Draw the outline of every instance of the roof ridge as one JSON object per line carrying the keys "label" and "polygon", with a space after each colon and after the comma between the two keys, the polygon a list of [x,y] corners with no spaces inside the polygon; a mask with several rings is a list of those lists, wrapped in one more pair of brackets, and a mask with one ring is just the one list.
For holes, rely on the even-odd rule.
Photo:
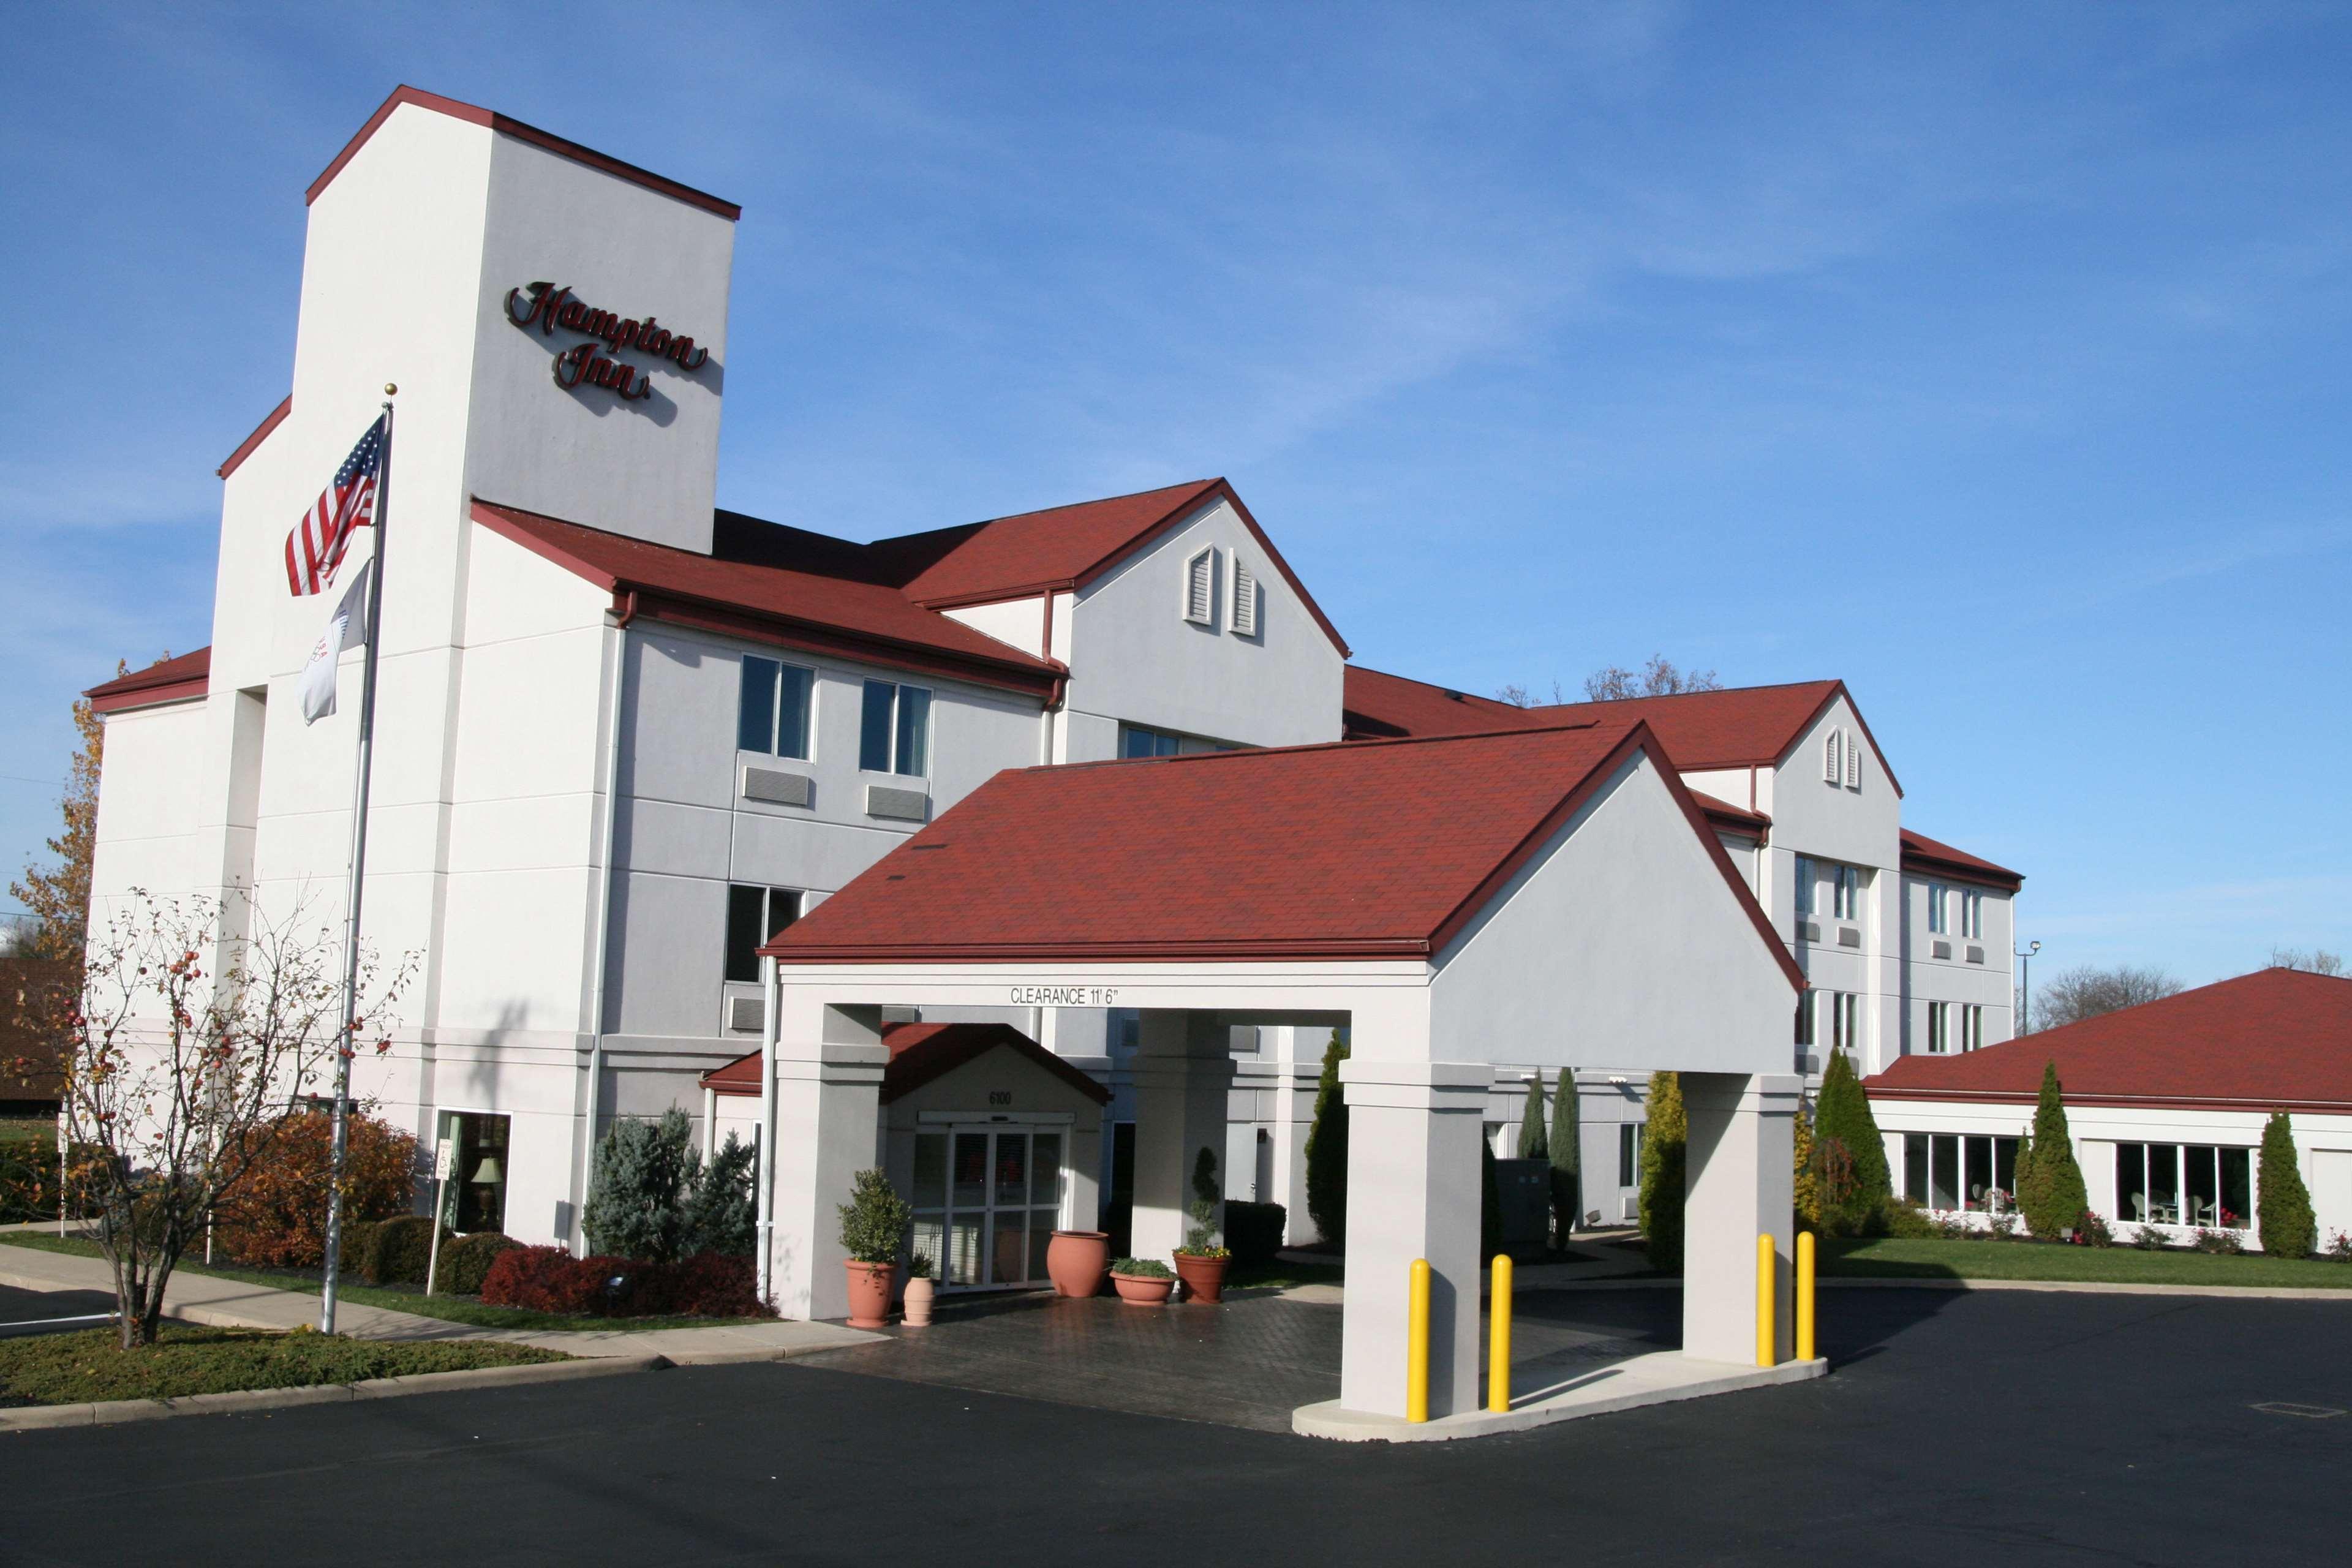
{"label": "roof ridge", "polygon": [[1088,498],[894,535],[887,535],[868,542],[873,545],[897,543],[963,529],[971,529],[1082,507],[1101,505],[1165,492],[1201,488],[1226,482],[1222,475],[1146,487],[1134,491]]}
{"label": "roof ridge", "polygon": [[1536,705],[1538,709],[1577,708],[1602,706],[1616,702],[1665,700],[1712,696],[1727,696],[1811,687],[1837,687],[1844,684],[1841,677],[1815,677],[1802,679],[1743,686],[1723,687],[1668,693],[1636,694],[1623,698],[1587,699],[1578,701]]}
{"label": "roof ridge", "polygon": [[[1528,725],[1506,729],[1448,734],[1388,737],[1354,741],[1345,740],[1268,747],[1242,747],[1153,758],[1112,758],[1076,763],[1034,764],[1016,771],[1027,773],[1065,773],[1141,763],[1194,763],[1323,752],[1356,752],[1372,749],[1410,745],[1493,741],[1537,733],[1561,733],[1602,728],[1598,719],[1580,721]],[[1636,718],[1626,728],[1641,722]]]}

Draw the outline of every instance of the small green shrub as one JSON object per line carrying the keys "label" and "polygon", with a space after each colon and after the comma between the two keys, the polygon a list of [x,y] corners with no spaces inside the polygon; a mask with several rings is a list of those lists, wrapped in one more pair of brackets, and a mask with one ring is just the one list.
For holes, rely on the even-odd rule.
{"label": "small green shrub", "polygon": [[1170,1266],[1156,1259],[1131,1258],[1115,1259],[1110,1266],[1110,1272],[1135,1277],[1155,1279],[1171,1279],[1174,1277]]}
{"label": "small green shrub", "polygon": [[2285,1111],[2275,1111],[2266,1122],[2259,1157],[2258,1228],[2263,1251],[2272,1256],[2300,1259],[2315,1250],[2317,1239],[2315,1220],[2308,1191],[2300,1173],[2291,1120]]}
{"label": "small green shrub", "polygon": [[860,1171],[854,1176],[851,1202],[837,1205],[840,1225],[839,1238],[851,1261],[870,1264],[894,1264],[914,1216],[911,1209],[879,1168]]}
{"label": "small green shrub", "polygon": [[2105,1218],[2094,1211],[2085,1209],[2077,1218],[2074,1227],[2077,1237],[2087,1246],[2096,1248],[2109,1248],[2116,1245],[2113,1230]]}
{"label": "small green shrub", "polygon": [[1687,1123],[1677,1073],[1662,1071],[1652,1073],[1647,1096],[1647,1124],[1642,1144],[1639,1201],[1641,1223],[1650,1260],[1659,1271],[1676,1275],[1682,1271],[1684,1256]]}
{"label": "small green shrub", "polygon": [[1211,1149],[1203,1145],[1198,1152],[1191,1181],[1193,1196],[1186,1210],[1189,1223],[1184,1246],[1176,1250],[1189,1256],[1205,1258],[1222,1258],[1230,1257],[1229,1249],[1219,1242],[1219,1209],[1222,1199],[1215,1156]]}
{"label": "small green shrub", "polygon": [[1349,1057],[1349,1047],[1335,1027],[1326,1047],[1306,1152],[1308,1212],[1321,1241],[1335,1247],[1345,1245],[1349,1130],[1349,1118],[1339,1068]]}
{"label": "small green shrub", "polygon": [[375,1236],[382,1224],[380,1220],[348,1220],[341,1226],[340,1273],[342,1278],[365,1277],[368,1259],[375,1245]]}
{"label": "small green shrub", "polygon": [[1259,1204],[1229,1199],[1224,1205],[1225,1240],[1236,1265],[1248,1266],[1272,1262],[1282,1248],[1287,1216],[1285,1206],[1277,1204]]}
{"label": "small green shrub", "polygon": [[2089,1205],[2085,1184],[2074,1157],[2060,1081],[2053,1060],[2046,1064],[2031,1138],[2031,1156],[2016,1178],[2017,1202],[2034,1237],[2056,1241]]}
{"label": "small green shrub", "polygon": [[[370,1250],[362,1271],[370,1285],[422,1284],[426,1275],[435,1222],[429,1215],[406,1215],[379,1223],[373,1233]],[[451,1233],[445,1228],[441,1233],[446,1247]]]}
{"label": "small green shrub", "polygon": [[1878,1212],[1881,1232],[1890,1237],[1911,1239],[1928,1239],[1937,1235],[1934,1222],[1927,1211],[1910,1199],[1899,1199],[1883,1205]]}
{"label": "small green shrub", "polygon": [[479,1295],[491,1265],[501,1253],[517,1248],[522,1244],[498,1232],[480,1232],[444,1242],[434,1283],[437,1291],[458,1295]]}
{"label": "small green shrub", "polygon": [[2320,1256],[2329,1261],[2352,1262],[2352,1235],[2337,1230],[2332,1237],[2326,1247]]}
{"label": "small green shrub", "polygon": [[2194,1234],[2190,1244],[2198,1252],[2214,1255],[2242,1255],[2245,1249],[2242,1237],[2237,1231],[2200,1226]]}
{"label": "small green shrub", "polygon": [[2131,1242],[2132,1247],[2144,1251],[2158,1251],[2166,1249],[2170,1244],[2168,1237],[2157,1226],[2143,1224],[2138,1228]]}

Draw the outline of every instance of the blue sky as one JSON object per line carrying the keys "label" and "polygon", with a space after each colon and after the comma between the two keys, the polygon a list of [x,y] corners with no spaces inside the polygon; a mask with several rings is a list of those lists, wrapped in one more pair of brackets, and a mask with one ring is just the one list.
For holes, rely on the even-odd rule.
{"label": "blue sky", "polygon": [[1202,476],[1229,475],[1367,664],[1476,690],[1560,681],[1660,652],[1744,684],[1837,675],[1850,683],[1907,788],[1906,822],[2029,872],[2021,930],[2054,962],[2154,962],[2198,982],[2253,967],[2275,942],[2352,950],[2351,706],[2352,14],[2318,7],[1980,6],[423,6],[365,10],[85,6],[18,10],[0,73],[1,263],[12,291],[0,494],[10,614],[0,617],[0,856],[13,873],[52,829],[72,693],[113,671],[207,639],[220,461],[287,388],[308,182],[398,81],[481,103],[741,202],[719,499],[722,504],[863,539]]}

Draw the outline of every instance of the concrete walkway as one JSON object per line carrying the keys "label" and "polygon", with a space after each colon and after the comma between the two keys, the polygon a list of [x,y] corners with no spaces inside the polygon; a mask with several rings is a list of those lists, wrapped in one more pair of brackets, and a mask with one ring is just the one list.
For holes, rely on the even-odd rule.
{"label": "concrete walkway", "polygon": [[[391,1341],[483,1340],[530,1344],[589,1358],[660,1356],[677,1365],[775,1360],[873,1342],[877,1335],[825,1322],[771,1321],[634,1330],[617,1324],[611,1330],[548,1332],[481,1327],[346,1301],[338,1308],[338,1330],[353,1337]],[[286,1330],[318,1321],[319,1297],[179,1270],[165,1286],[166,1312],[184,1321],[216,1326]],[[101,1259],[0,1244],[0,1284],[37,1290],[112,1292],[111,1272]]]}

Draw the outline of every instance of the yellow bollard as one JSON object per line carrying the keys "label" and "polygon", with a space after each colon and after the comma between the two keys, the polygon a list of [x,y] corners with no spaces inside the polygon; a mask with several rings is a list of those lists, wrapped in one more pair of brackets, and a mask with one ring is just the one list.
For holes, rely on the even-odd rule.
{"label": "yellow bollard", "polygon": [[1775,1324],[1777,1254],[1773,1237],[1767,1233],[1759,1235],[1757,1250],[1757,1323],[1756,1364],[1768,1369],[1777,1363]]}
{"label": "yellow bollard", "polygon": [[1513,1291],[1513,1259],[1507,1254],[1497,1254],[1492,1263],[1488,1388],[1488,1410],[1497,1414],[1508,1414],[1510,1407],[1510,1367]]}
{"label": "yellow bollard", "polygon": [[1795,1356],[1800,1361],[1816,1360],[1815,1337],[1815,1236],[1810,1232],[1801,1232],[1796,1240],[1795,1323]]}
{"label": "yellow bollard", "polygon": [[1425,1423],[1428,1419],[1430,1291],[1431,1269],[1426,1259],[1414,1259],[1409,1271],[1406,1419],[1409,1423]]}

